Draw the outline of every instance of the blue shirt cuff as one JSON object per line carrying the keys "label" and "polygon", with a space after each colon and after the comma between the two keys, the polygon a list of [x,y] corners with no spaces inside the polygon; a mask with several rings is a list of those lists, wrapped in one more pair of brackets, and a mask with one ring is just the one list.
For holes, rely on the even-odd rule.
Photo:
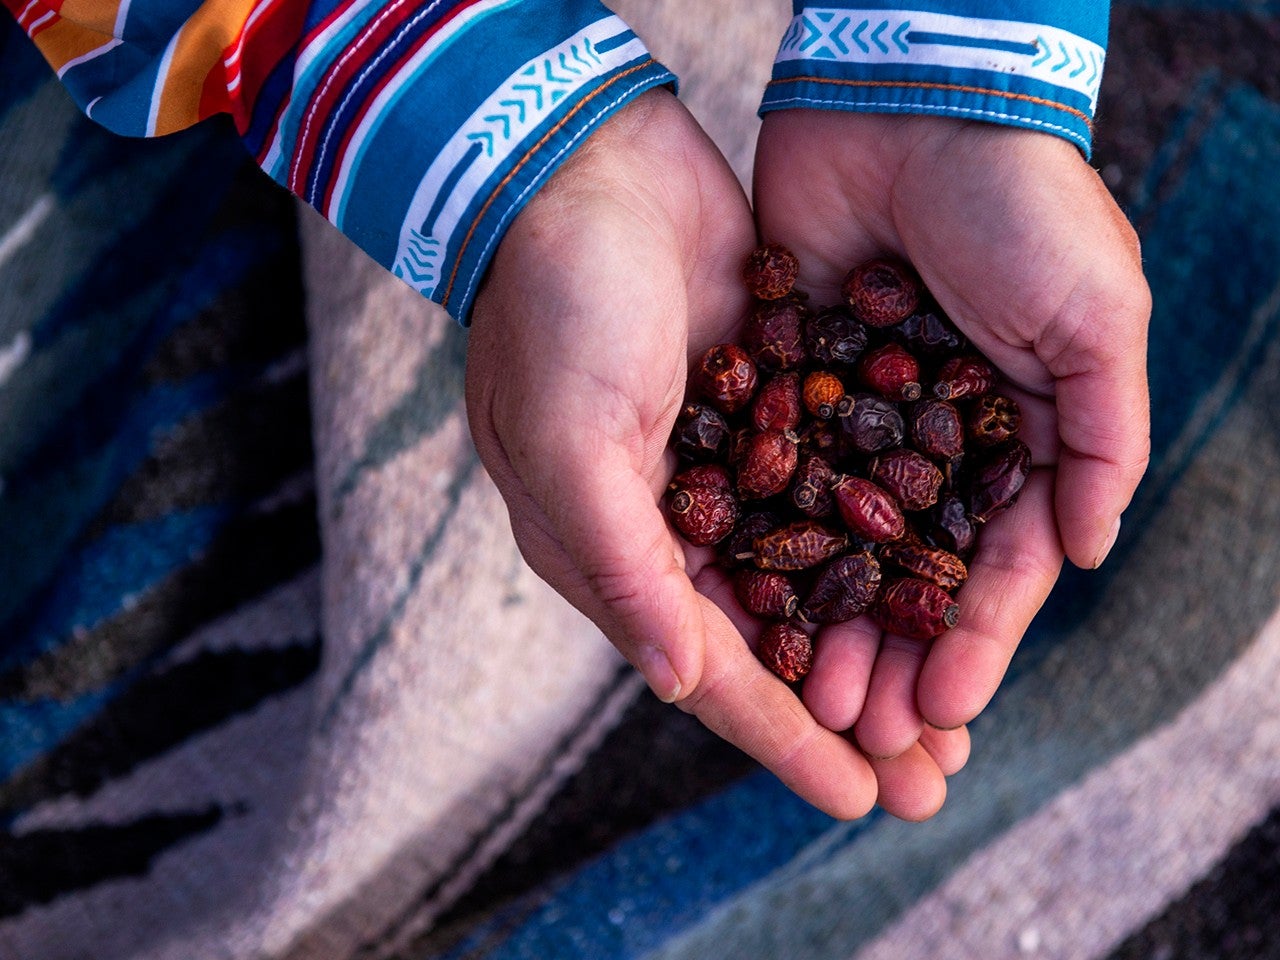
{"label": "blue shirt cuff", "polygon": [[[602,121],[646,89],[676,81],[625,23],[594,0],[481,0],[454,4],[445,21],[434,23],[429,38],[386,29],[372,3],[361,24],[351,24],[314,58],[300,58],[290,106],[257,149],[264,169],[317,209],[382,265],[466,324],[484,273],[507,227],[531,197]],[[336,73],[351,78],[341,92],[324,89]],[[358,49],[362,66],[342,62]],[[377,43],[360,39],[377,34]]]}
{"label": "blue shirt cuff", "polygon": [[978,3],[974,0],[920,0],[909,11],[875,1],[841,5],[838,0],[817,5],[797,3],[794,17],[783,38],[760,112],[797,107],[955,116],[1038,130],[1065,138],[1091,155],[1093,121],[1105,58],[1108,3],[1064,3],[1047,0],[1006,0],[1002,3]]}

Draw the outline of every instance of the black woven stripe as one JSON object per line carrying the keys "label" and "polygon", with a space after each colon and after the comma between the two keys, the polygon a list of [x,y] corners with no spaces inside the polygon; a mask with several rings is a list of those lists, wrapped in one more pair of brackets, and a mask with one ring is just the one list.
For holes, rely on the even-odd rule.
{"label": "black woven stripe", "polygon": [[172,846],[213,829],[227,813],[220,806],[212,806],[200,811],[152,815],[122,825],[95,825],[65,830],[37,830],[18,836],[0,834],[0,917],[12,916],[33,905],[46,904],[63,895],[115,879],[145,875],[155,857]]}
{"label": "black woven stripe", "polygon": [[314,496],[308,496],[270,512],[243,515],[229,523],[207,552],[154,587],[128,608],[90,630],[67,639],[61,646],[26,666],[0,674],[0,697],[13,699],[46,697],[65,700],[95,689],[174,646],[201,625],[290,580],[319,562],[320,544]]}
{"label": "black woven stripe", "polygon": [[108,780],[126,773],[143,762],[169,750],[194,735],[211,728],[307,681],[319,667],[321,645],[318,637],[279,648],[206,652],[164,671],[139,679],[89,722],[48,753],[42,755],[0,787],[0,814],[13,814],[49,798],[70,793],[86,797]]}
{"label": "black woven stripe", "polygon": [[146,461],[128,479],[88,532],[88,538],[109,525],[140,522],[208,504],[251,501],[265,496],[289,478],[312,470],[314,457],[311,440],[308,382],[304,371],[281,381],[253,384],[214,407],[188,419],[159,441]]}
{"label": "black woven stripe", "polygon": [[1280,808],[1276,809],[1260,824],[1251,830],[1219,863],[1182,898],[1168,905],[1161,915],[1123,942],[1110,956],[1109,960],[1270,960],[1280,957]]}

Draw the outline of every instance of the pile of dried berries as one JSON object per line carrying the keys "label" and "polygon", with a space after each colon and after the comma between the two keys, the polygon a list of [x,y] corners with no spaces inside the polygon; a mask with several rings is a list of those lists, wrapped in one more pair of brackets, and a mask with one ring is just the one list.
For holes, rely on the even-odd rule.
{"label": "pile of dried berries", "polygon": [[943,314],[909,266],[881,258],[854,267],[842,283],[843,304],[815,309],[795,287],[798,259],[784,247],[772,243],[751,253],[742,276],[755,301],[740,344],[723,343],[706,350],[689,375],[689,397],[676,422],[670,443],[681,462],[668,490],[667,505],[670,521],[691,544],[717,546],[721,564],[734,572],[736,594],[746,611],[771,622],[760,639],[759,657],[788,682],[804,677],[813,661],[810,636],[799,624],[831,624],[868,612],[887,632],[928,640],[956,624],[960,608],[951,595],[965,580],[980,524],[1016,500],[1030,469],[1030,451],[1018,438],[1020,412],[1016,401],[995,392],[996,372]]}

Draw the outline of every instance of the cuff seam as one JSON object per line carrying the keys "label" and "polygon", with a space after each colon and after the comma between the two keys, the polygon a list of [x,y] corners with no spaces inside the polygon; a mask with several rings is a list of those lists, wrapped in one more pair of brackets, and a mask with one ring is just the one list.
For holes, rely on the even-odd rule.
{"label": "cuff seam", "polygon": [[887,80],[863,80],[810,76],[789,76],[769,81],[766,92],[786,84],[804,82],[822,85],[862,88],[881,88],[931,90],[953,93],[960,93],[1025,102],[1061,111],[1074,116],[1092,130],[1092,119],[1082,111],[1055,100],[1017,92],[959,84],[953,84],[925,81]]}

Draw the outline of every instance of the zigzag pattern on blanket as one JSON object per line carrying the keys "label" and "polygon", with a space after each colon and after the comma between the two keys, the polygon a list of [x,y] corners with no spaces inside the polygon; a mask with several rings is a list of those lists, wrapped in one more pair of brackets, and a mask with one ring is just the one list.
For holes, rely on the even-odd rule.
{"label": "zigzag pattern on blanket", "polygon": [[0,556],[0,775],[0,917],[10,916],[113,878],[144,875],[156,856],[245,812],[219,796],[155,796],[153,807],[125,821],[25,824],[24,813],[41,803],[92,795],[190,740],[308,682],[318,666],[319,640],[314,616],[293,620],[287,641],[253,646],[190,643],[204,626],[307,574],[319,557],[311,465],[301,292],[292,206],[242,176],[252,166],[240,147],[217,130],[195,131],[162,144],[140,145],[112,136],[78,118],[19,31],[0,24],[0,162],[6,171],[3,223],[21,226],[0,240],[4,311],[0,329],[6,361],[0,381],[0,525],[6,533]]}

